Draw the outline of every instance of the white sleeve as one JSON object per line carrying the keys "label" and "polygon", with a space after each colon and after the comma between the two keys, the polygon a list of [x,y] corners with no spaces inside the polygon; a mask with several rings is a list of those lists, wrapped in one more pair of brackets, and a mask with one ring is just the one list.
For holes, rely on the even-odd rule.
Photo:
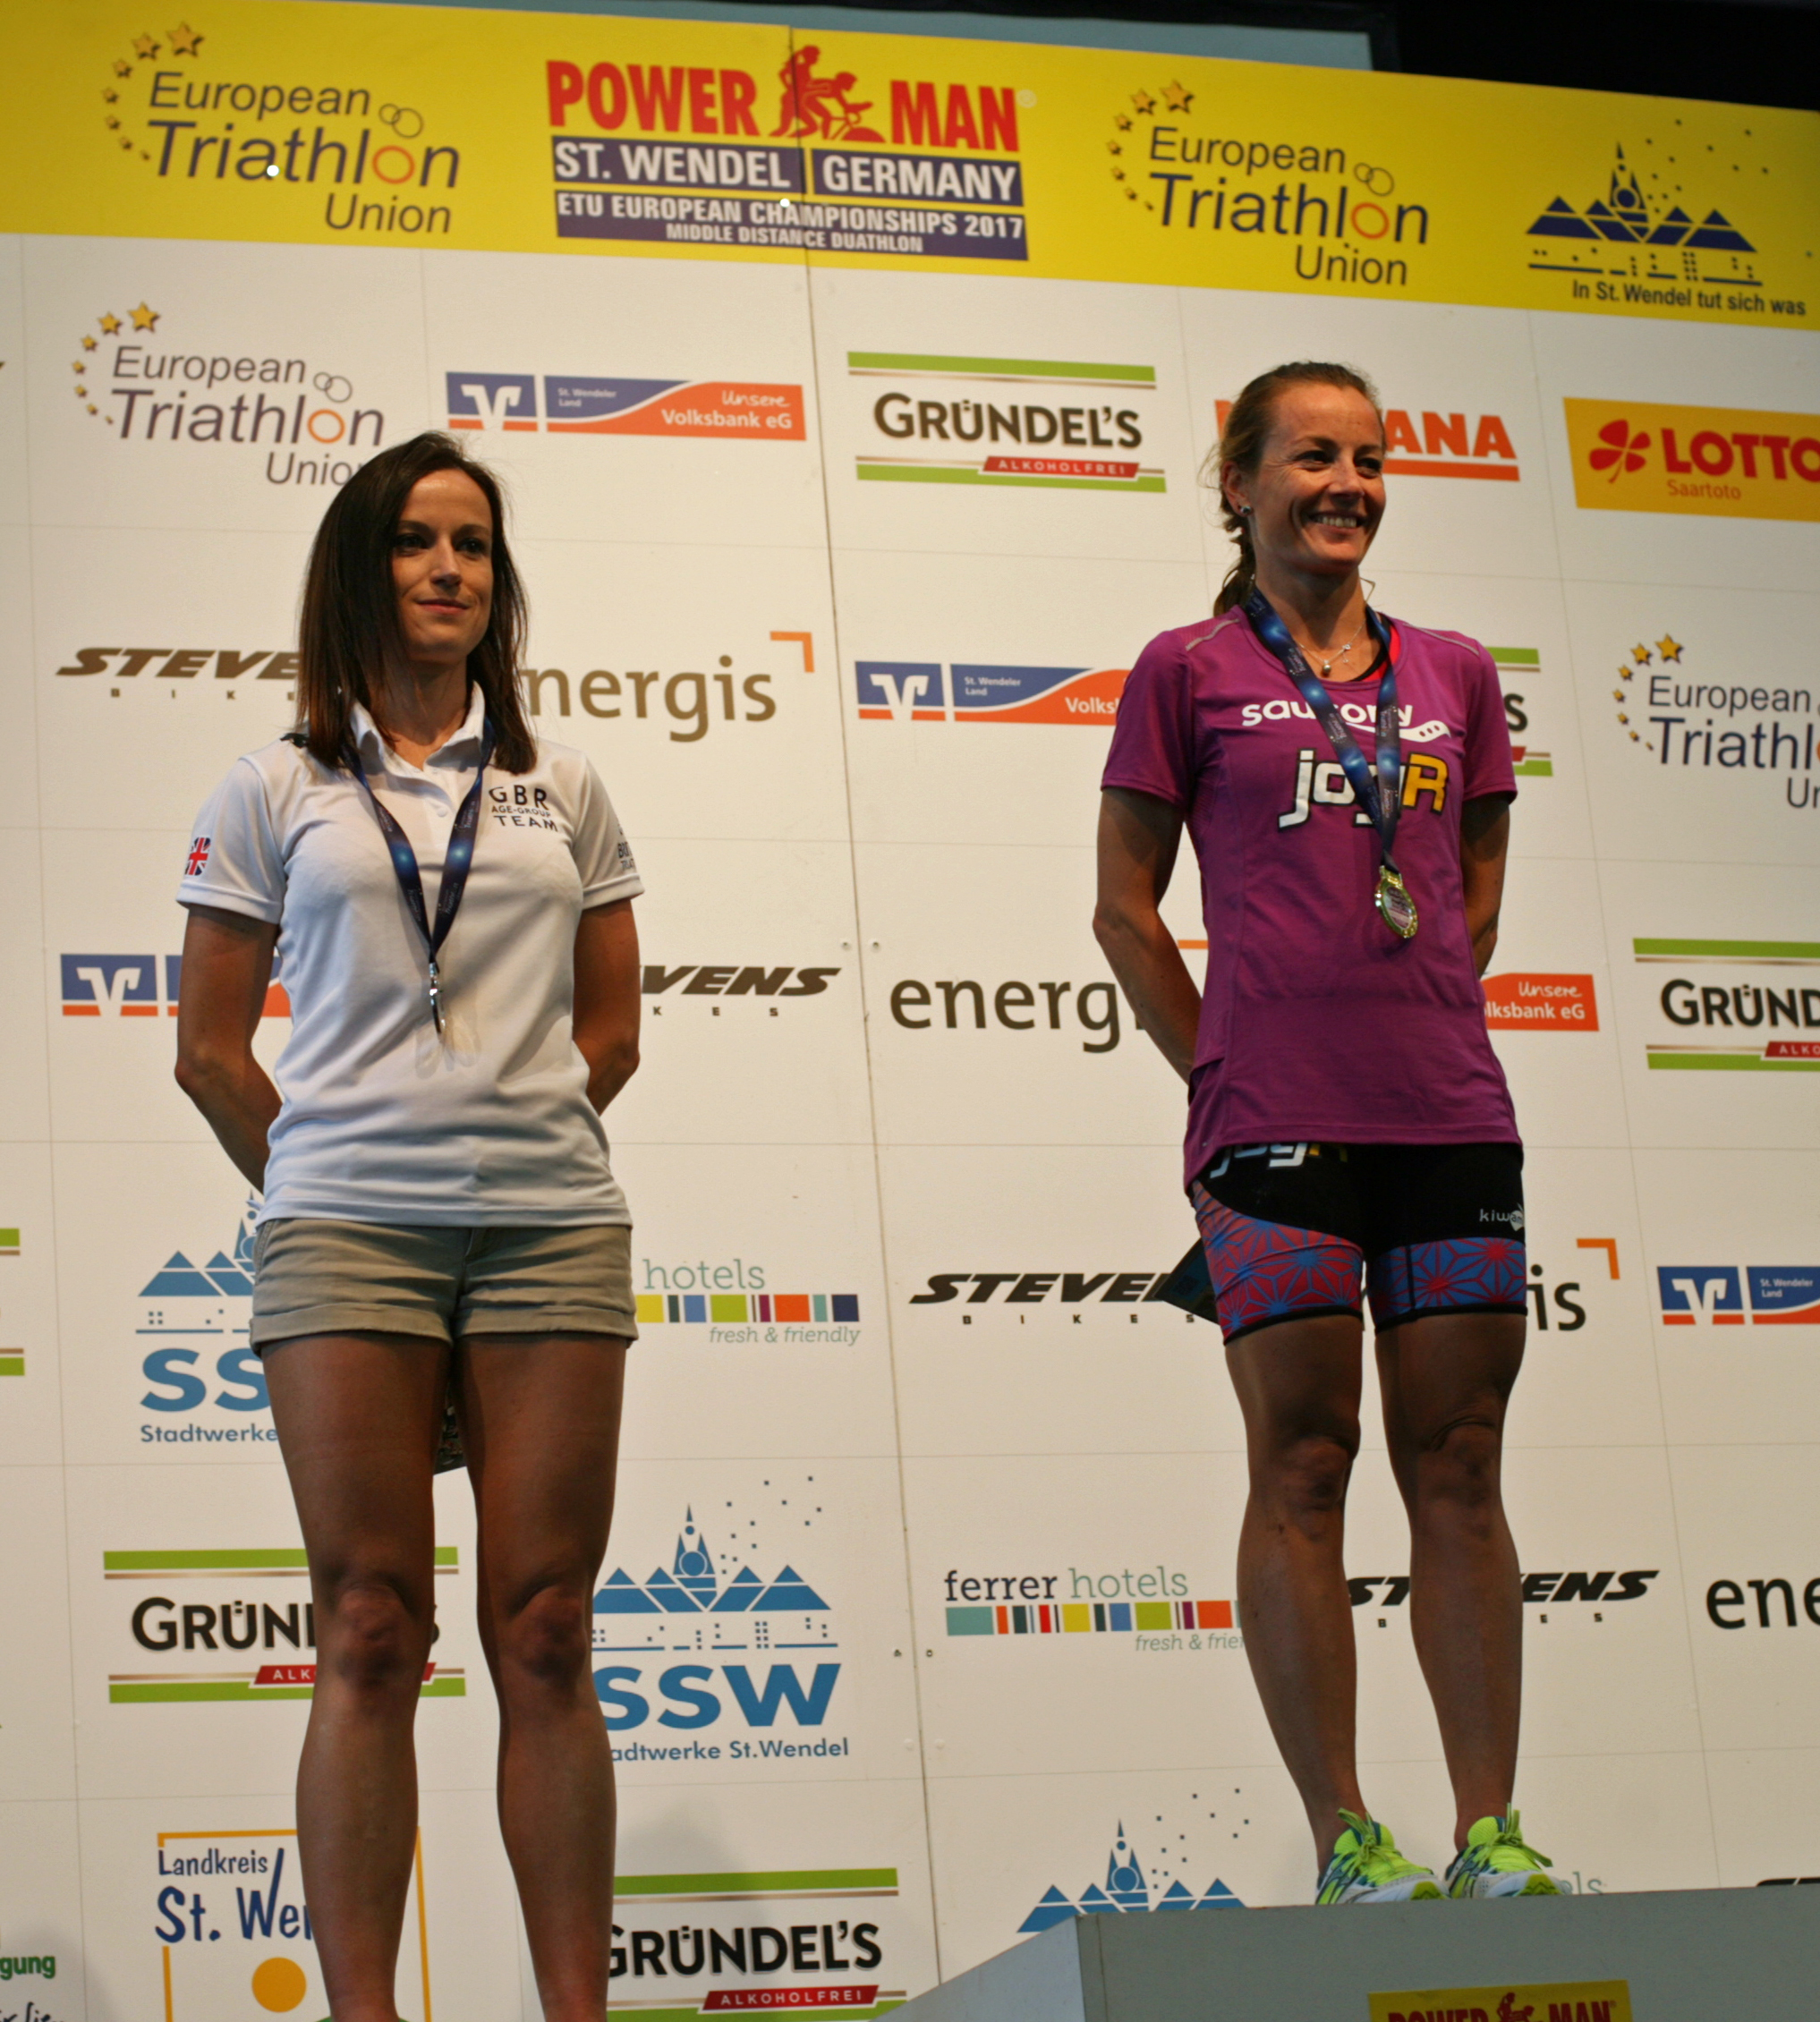
{"label": "white sleeve", "polygon": [[286,882],[283,854],[273,823],[264,774],[249,758],[241,759],[215,791],[198,818],[188,849],[177,896],[179,904],[211,905],[276,924],[283,915]]}
{"label": "white sleeve", "polygon": [[644,888],[631,849],[602,783],[591,763],[584,762],[571,845],[583,887],[584,909],[640,896]]}

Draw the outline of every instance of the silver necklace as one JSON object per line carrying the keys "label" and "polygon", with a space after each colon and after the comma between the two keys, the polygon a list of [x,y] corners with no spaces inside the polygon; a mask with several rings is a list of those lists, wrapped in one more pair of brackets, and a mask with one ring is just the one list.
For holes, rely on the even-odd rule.
{"label": "silver necklace", "polygon": [[[1320,673],[1323,676],[1329,674],[1335,661],[1342,660],[1350,654],[1360,635],[1364,632],[1365,621],[1362,619],[1361,623],[1344,646],[1332,652],[1331,656],[1321,658]],[[1321,658],[1318,650],[1309,647],[1305,649],[1311,658]]]}

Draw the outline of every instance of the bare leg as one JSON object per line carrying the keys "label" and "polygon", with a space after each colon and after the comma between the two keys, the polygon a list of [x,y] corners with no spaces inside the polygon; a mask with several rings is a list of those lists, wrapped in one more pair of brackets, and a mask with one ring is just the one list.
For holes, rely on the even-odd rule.
{"label": "bare leg", "polygon": [[1517,1557],[1501,1500],[1501,1437],[1508,1400],[1524,1354],[1525,1320],[1514,1314],[1449,1314],[1416,1320],[1377,1336],[1377,1350],[1391,1458],[1412,1524],[1410,1610],[1416,1652],[1433,1702],[1457,1805],[1456,1848],[1475,1820],[1508,1810],[1514,1781],[1519,1723],[1522,1638],[1520,1585]]}
{"label": "bare leg", "polygon": [[1354,1318],[1329,1315],[1271,1325],[1246,1335],[1228,1348],[1228,1363],[1246,1420],[1251,1487],[1238,1549],[1238,1595],[1246,1653],[1273,1735],[1303,1800],[1321,1865],[1325,1863],[1341,1830],[1339,1809],[1365,1812],[1356,1766],[1356,1648],[1350,1601],[1343,1567],[1344,1503],[1358,1442],[1362,1325]]}
{"label": "bare leg", "polygon": [[461,1412],[479,1522],[480,1632],[501,1707],[498,1797],[502,1830],[519,1891],[543,2014],[548,2022],[604,2022],[611,1937],[616,1806],[611,1752],[591,1675],[592,1589],[605,1551],[613,1503],[626,1342],[606,1335],[548,1337],[469,1336],[459,1351]]}
{"label": "bare leg", "polygon": [[317,1681],[297,1780],[298,1847],[334,2022],[395,2022],[395,1973],[416,1831],[417,1797],[412,1729],[433,1620],[432,1457],[449,1352],[430,1338],[369,1334],[304,1337],[272,1346],[264,1355],[265,1373],[309,1558],[317,1631]]}

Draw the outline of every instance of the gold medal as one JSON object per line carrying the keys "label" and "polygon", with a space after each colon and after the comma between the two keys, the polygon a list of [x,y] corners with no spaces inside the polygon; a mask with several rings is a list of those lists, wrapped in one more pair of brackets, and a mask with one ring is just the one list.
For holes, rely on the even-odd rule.
{"label": "gold medal", "polygon": [[1399,872],[1387,863],[1381,868],[1374,896],[1377,909],[1392,931],[1404,941],[1413,939],[1417,931],[1419,922],[1416,905]]}

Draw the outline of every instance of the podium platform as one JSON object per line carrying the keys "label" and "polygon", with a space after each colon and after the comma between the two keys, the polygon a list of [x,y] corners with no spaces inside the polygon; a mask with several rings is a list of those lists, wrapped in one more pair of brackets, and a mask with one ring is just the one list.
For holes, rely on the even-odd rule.
{"label": "podium platform", "polygon": [[1772,1887],[1360,1907],[1241,1909],[1218,1914],[1083,1915],[1050,1929],[905,2004],[901,2022],[1810,2022],[1820,2011],[1820,1888]]}

